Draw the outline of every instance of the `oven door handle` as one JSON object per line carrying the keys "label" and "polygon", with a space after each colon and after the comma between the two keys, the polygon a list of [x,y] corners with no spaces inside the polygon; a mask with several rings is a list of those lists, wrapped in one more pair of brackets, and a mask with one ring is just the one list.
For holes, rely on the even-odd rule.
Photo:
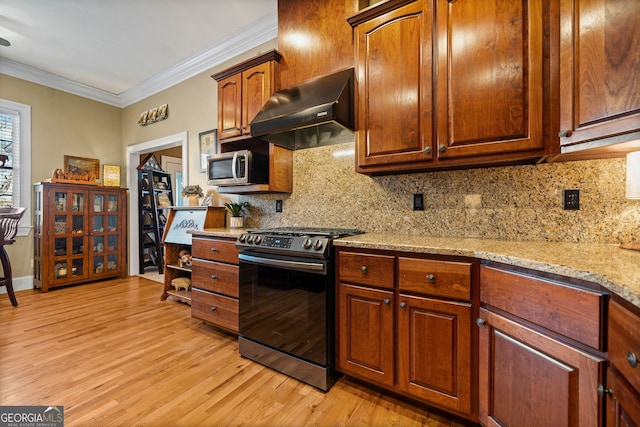
{"label": "oven door handle", "polygon": [[326,273],[326,267],[325,263],[282,260],[256,256],[240,253],[238,256],[240,260],[260,265],[301,270],[312,271],[317,272]]}

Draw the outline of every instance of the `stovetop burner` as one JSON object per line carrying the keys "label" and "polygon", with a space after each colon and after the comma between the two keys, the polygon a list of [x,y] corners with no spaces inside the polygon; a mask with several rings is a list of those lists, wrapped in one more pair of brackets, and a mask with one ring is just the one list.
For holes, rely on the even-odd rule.
{"label": "stovetop burner", "polygon": [[329,259],[331,255],[331,248],[333,239],[350,236],[363,233],[363,231],[356,229],[330,228],[292,227],[278,227],[274,228],[251,229],[240,235],[235,244],[240,249],[267,253],[297,256],[312,258],[320,258]]}

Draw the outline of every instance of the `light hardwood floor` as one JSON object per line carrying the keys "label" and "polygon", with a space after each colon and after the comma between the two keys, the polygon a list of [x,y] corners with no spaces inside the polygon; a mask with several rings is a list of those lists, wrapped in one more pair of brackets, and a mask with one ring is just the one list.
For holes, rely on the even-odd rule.
{"label": "light hardwood floor", "polygon": [[190,317],[190,307],[173,301],[160,302],[161,284],[138,276],[53,290],[43,294],[36,290],[17,292],[19,307],[12,307],[6,295],[0,295],[0,405],[64,405],[66,426],[300,426],[304,425],[331,426],[345,425],[378,426],[397,425],[462,426],[441,414],[377,392],[349,379],[341,378],[327,394],[239,356],[236,337],[222,333]]}

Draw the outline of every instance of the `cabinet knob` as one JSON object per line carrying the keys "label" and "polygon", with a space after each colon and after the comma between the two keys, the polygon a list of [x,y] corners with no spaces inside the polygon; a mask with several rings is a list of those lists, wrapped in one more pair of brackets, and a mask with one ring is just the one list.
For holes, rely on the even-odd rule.
{"label": "cabinet knob", "polygon": [[213,280],[216,280],[217,278],[217,276],[216,275],[212,275],[209,277]]}
{"label": "cabinet knob", "polygon": [[440,144],[438,148],[440,152],[442,152],[446,151],[447,147],[445,144]]}
{"label": "cabinet knob", "polygon": [[401,302],[399,305],[401,309],[405,309],[407,305],[406,302]]}
{"label": "cabinet knob", "polygon": [[434,282],[435,280],[435,275],[433,274],[428,274],[426,277],[427,280],[431,282]]}
{"label": "cabinet knob", "polygon": [[362,273],[366,274],[368,270],[366,266],[363,265],[360,270],[361,270]]}
{"label": "cabinet knob", "polygon": [[630,367],[634,368],[638,366],[637,365],[638,361],[636,356],[633,352],[629,351],[627,355],[627,361]]}
{"label": "cabinet knob", "polygon": [[210,249],[212,253],[214,253],[218,250],[214,247],[213,247]]}
{"label": "cabinet knob", "polygon": [[211,312],[215,312],[217,309],[217,307],[213,306],[211,306],[210,309]]}
{"label": "cabinet knob", "polygon": [[572,135],[572,131],[568,130],[560,130],[558,134],[559,137],[562,138],[569,137]]}
{"label": "cabinet knob", "polygon": [[425,147],[423,151],[426,153],[430,153],[431,151],[431,147]]}
{"label": "cabinet knob", "polygon": [[477,326],[482,327],[486,324],[486,322],[485,320],[481,318],[477,318],[476,321]]}
{"label": "cabinet knob", "polygon": [[600,398],[603,398],[608,394],[612,395],[613,393],[611,389],[607,388],[606,388],[601,384],[599,384],[597,388],[597,393]]}
{"label": "cabinet knob", "polygon": [[391,302],[391,300],[387,298],[388,299],[384,299],[383,302],[385,305],[389,306]]}

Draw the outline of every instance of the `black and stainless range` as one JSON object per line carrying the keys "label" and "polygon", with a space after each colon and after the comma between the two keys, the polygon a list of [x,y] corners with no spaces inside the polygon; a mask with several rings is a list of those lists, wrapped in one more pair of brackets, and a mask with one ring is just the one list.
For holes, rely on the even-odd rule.
{"label": "black and stainless range", "polygon": [[236,245],[239,249],[239,350],[241,355],[325,391],[335,382],[334,349],[335,334],[334,329],[334,253],[332,241],[336,238],[360,234],[361,230],[351,229],[283,227],[249,230],[238,237]]}

